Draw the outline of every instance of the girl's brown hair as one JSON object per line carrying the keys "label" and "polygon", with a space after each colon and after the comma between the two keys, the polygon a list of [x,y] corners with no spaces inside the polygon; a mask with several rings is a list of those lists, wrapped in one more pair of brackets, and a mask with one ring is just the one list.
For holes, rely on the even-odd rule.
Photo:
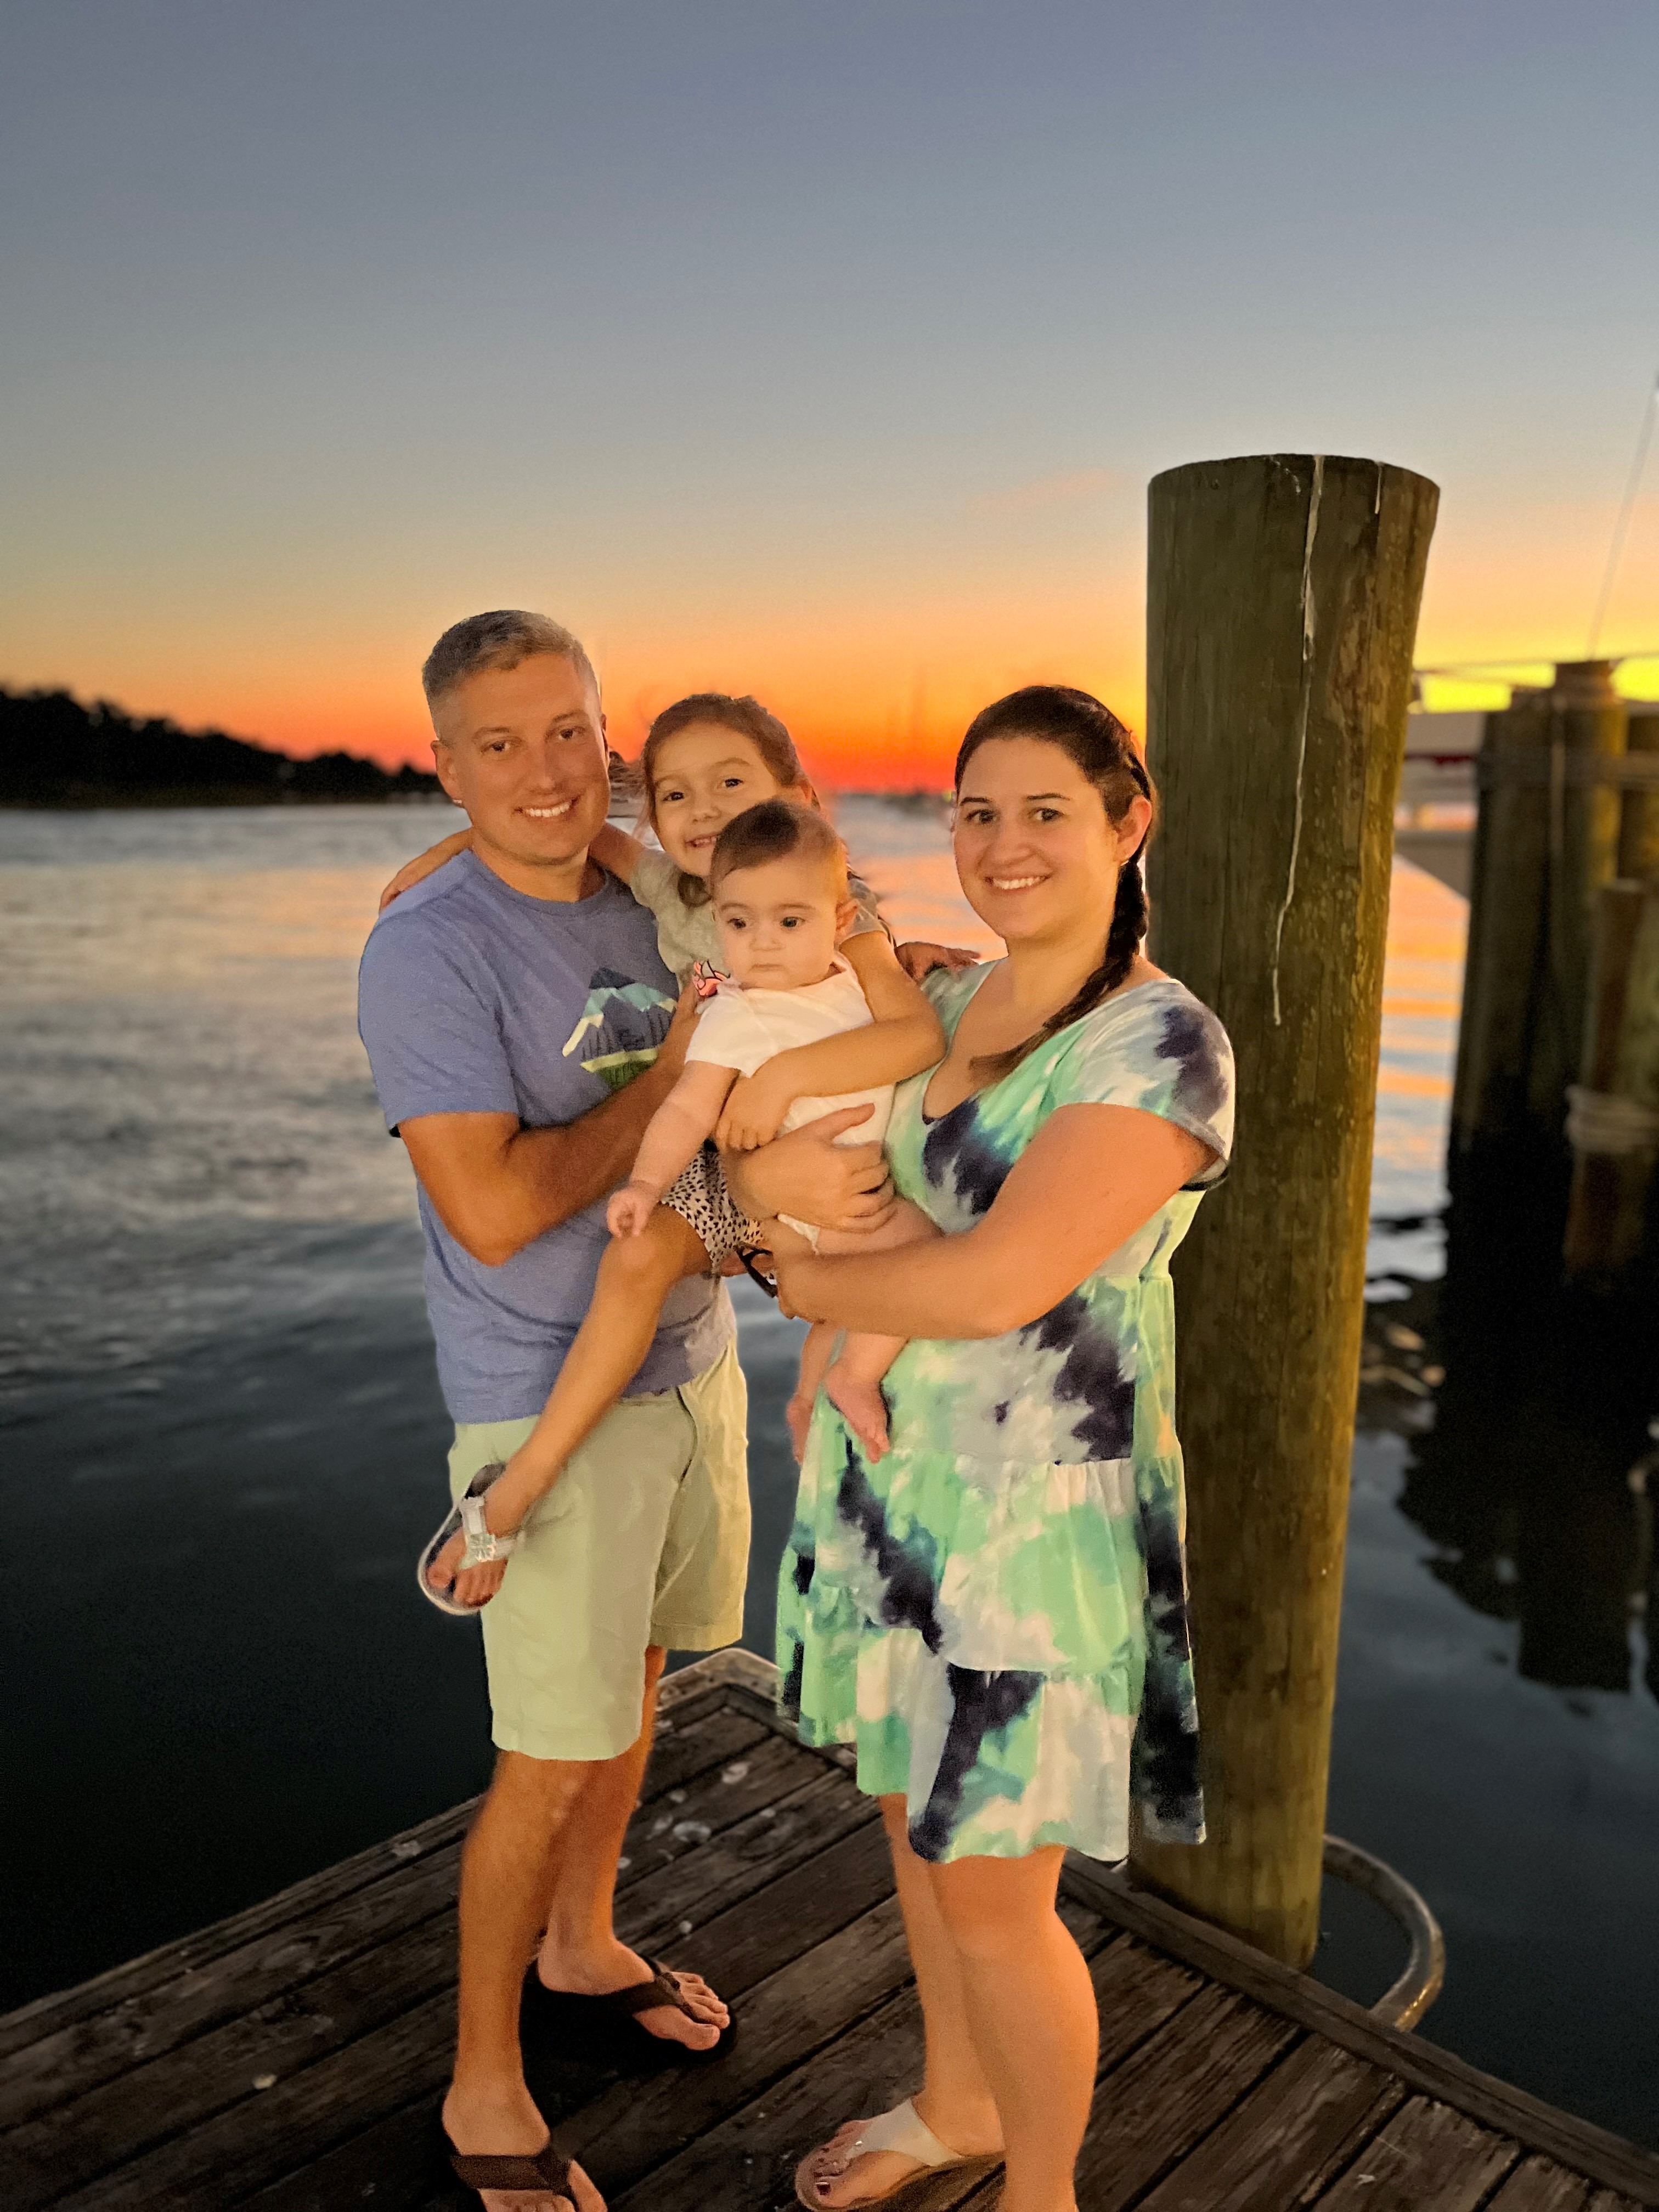
{"label": "girl's brown hair", "polygon": [[[784,791],[800,791],[814,808],[819,803],[786,726],[753,697],[712,692],[688,696],[669,705],[653,720],[644,742],[641,761],[646,814],[655,827],[655,766],[668,738],[696,724],[714,724],[747,738],[756,747],[771,775]],[[678,888],[683,902],[690,907],[706,903],[711,895],[708,883],[704,879],[683,870]]]}
{"label": "girl's brown hair", "polygon": [[[1109,822],[1121,823],[1137,795],[1157,804],[1152,781],[1126,726],[1094,696],[1070,687],[1033,684],[988,706],[971,723],[958,750],[953,781],[959,798],[967,767],[981,746],[993,739],[1023,738],[1054,744],[1062,750],[1100,794]],[[1072,998],[1024,1042],[1000,1054],[975,1056],[973,1071],[994,1082],[1012,1071],[1030,1053],[1094,1009],[1126,981],[1146,932],[1149,916],[1141,859],[1152,830],[1150,823],[1140,845],[1120,868],[1114,910],[1100,961]]]}

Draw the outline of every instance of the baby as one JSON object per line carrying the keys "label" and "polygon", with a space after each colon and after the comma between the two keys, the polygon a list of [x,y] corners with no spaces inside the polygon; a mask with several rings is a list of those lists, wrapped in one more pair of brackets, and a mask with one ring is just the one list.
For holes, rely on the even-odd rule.
{"label": "baby", "polygon": [[[722,830],[713,849],[710,883],[726,974],[701,1015],[677,1086],[647,1125],[629,1182],[610,1199],[607,1218],[614,1236],[645,1234],[665,1194],[718,1128],[735,1123],[738,1142],[771,1134],[771,1114],[732,1113],[733,1085],[787,1057],[789,1089],[811,1080],[830,1095],[795,1095],[779,1125],[784,1132],[837,1109],[868,1102],[873,1115],[846,1136],[847,1142],[881,1141],[893,1100],[891,1079],[850,1094],[836,1091],[853,1063],[844,1039],[872,1024],[872,1010],[856,976],[836,950],[857,918],[842,842],[820,812],[777,798],[750,809]],[[831,1364],[835,1330],[819,1323],[808,1331],[795,1406],[797,1451],[819,1383],[877,1457],[887,1447],[886,1410],[879,1386],[902,1340],[854,1334]],[[863,1235],[836,1232],[784,1218],[783,1226],[825,1252],[887,1249],[937,1232],[921,1210],[902,1200],[881,1230]],[[930,1042],[906,1074],[932,1065],[939,1048]]]}
{"label": "baby", "polygon": [[[763,801],[786,800],[791,815],[806,814],[830,841],[836,873],[837,919],[816,983],[829,982],[832,955],[859,1004],[837,1036],[798,1028],[749,1074],[734,1058],[717,1133],[728,1149],[749,1149],[825,1110],[822,1095],[851,1092],[887,1099],[893,1082],[935,1063],[944,1049],[938,1018],[891,945],[866,888],[847,874],[845,852],[823,817],[787,730],[754,699],[704,693],[676,702],[655,719],[644,746],[645,805],[660,852],[607,825],[589,849],[657,917],[659,954],[684,986],[696,969],[726,968],[731,957],[710,891],[714,853],[726,827]],[[718,1268],[734,1253],[747,1261],[774,1239],[733,1204],[713,1145],[700,1142],[637,1231],[617,1238],[602,1259],[593,1301],[535,1431],[489,1490],[487,1502],[465,1501],[476,1529],[466,1566],[453,1603],[445,1595],[464,1553],[453,1515],[422,1554],[421,1587],[446,1610],[471,1613],[498,1588],[513,1530],[556,1480],[566,1461],[623,1393],[647,1353],[667,1291],[683,1277]],[[897,1345],[883,1352],[861,1346],[837,1364],[829,1387],[872,1453],[886,1446],[885,1410],[878,1383]],[[829,1337],[810,1334],[787,1421],[799,1455],[830,1347]],[[471,842],[463,830],[408,865],[387,888],[383,904]],[[910,945],[902,956],[917,969],[974,957],[933,945]],[[850,1146],[880,1140],[885,1106],[839,1139]]]}

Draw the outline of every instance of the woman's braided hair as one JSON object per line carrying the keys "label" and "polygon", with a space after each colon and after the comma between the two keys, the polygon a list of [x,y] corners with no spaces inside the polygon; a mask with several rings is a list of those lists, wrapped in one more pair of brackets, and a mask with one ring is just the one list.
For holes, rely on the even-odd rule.
{"label": "woman's braided hair", "polygon": [[[1030,685],[982,709],[969,726],[957,756],[954,781],[959,797],[968,765],[981,745],[995,738],[1030,738],[1054,744],[1064,751],[1101,795],[1109,821],[1120,823],[1136,795],[1157,804],[1151,778],[1127,728],[1100,701],[1081,690],[1055,685]],[[1126,981],[1147,930],[1149,915],[1142,862],[1147,836],[1120,870],[1113,914],[1100,961],[1073,996],[1024,1042],[1000,1054],[975,1056],[973,1073],[994,1082],[1010,1073],[1033,1050],[1087,1014]]]}

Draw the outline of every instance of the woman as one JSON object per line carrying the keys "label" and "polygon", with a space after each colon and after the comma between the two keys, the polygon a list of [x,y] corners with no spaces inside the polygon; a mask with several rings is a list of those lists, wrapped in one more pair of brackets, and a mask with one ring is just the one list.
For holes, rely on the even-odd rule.
{"label": "woman", "polygon": [[1075,2212],[1073,2172],[1095,2081],[1097,2021],[1087,1966],[1054,1911],[1064,1848],[1113,1862],[1127,1855],[1131,1796],[1151,1836],[1196,1842],[1203,1836],[1186,1602],[1181,1457],[1174,1431],[1171,1253],[1225,1162],[1231,1138],[1231,1052],[1218,1019],[1141,954],[1147,915],[1139,858],[1154,816],[1150,782],[1122,725],[1088,694],[1040,685],[998,702],[972,723],[956,763],[955,861],[969,902],[1008,947],[1000,963],[928,980],[949,1042],[943,1062],[899,1089],[887,1142],[896,1182],[947,1235],[872,1257],[780,1256],[780,1288],[787,1309],[811,1320],[911,1339],[888,1376],[891,1449],[872,1461],[823,1397],[817,1405],[780,1584],[779,1658],[784,1698],[806,1741],[856,1743],[860,1788],[880,1799],[925,2019],[925,2083],[912,2104],[848,2127],[801,2164],[796,2193],[810,2207],[903,2206],[939,2165],[1006,2166],[1002,2212]]}

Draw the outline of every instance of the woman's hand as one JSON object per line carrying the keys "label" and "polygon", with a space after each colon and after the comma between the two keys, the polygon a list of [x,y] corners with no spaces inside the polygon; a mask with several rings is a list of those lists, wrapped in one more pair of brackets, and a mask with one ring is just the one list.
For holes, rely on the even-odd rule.
{"label": "woman's hand", "polygon": [[940,967],[954,971],[981,964],[982,955],[963,948],[947,946],[923,940],[915,940],[896,946],[896,959],[913,981],[920,983],[927,974]]}
{"label": "woman's hand", "polygon": [[836,1110],[784,1135],[754,1152],[723,1154],[729,1187],[740,1208],[755,1219],[787,1214],[828,1229],[859,1233],[883,1226],[891,1215],[895,1201],[884,1152],[878,1145],[840,1146],[834,1138],[867,1120],[874,1109],[864,1103]]}
{"label": "woman's hand", "polygon": [[733,1086],[715,1132],[716,1143],[723,1149],[749,1152],[773,1140],[798,1093],[793,1085],[773,1073],[778,1062],[768,1062],[753,1076],[740,1077]]}
{"label": "woman's hand", "polygon": [[632,1181],[611,1195],[607,1206],[607,1222],[613,1237],[640,1236],[649,1224],[661,1199],[661,1193],[650,1185]]}
{"label": "woman's hand", "polygon": [[384,888],[379,900],[379,911],[384,911],[397,897],[441,867],[459,853],[471,848],[473,834],[470,827],[450,835],[404,865]]}

